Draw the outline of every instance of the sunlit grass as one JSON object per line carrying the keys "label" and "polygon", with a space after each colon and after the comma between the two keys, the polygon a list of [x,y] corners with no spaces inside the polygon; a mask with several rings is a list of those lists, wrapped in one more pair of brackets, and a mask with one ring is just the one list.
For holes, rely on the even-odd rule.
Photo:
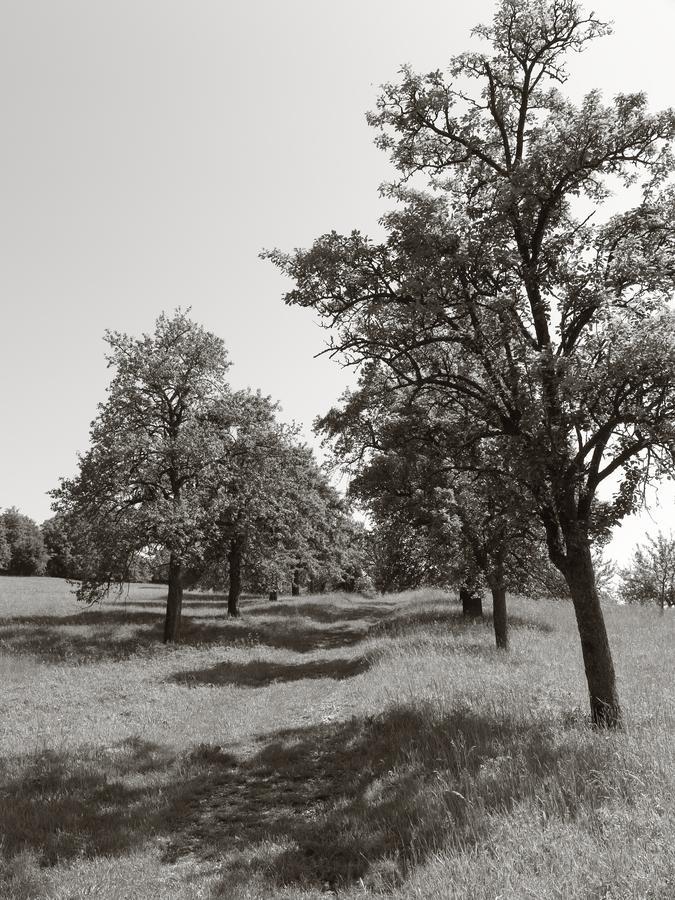
{"label": "sunlit grass", "polygon": [[269,601],[244,599],[241,620],[227,621],[222,596],[189,595],[185,605],[185,643],[175,648],[160,644],[163,591],[157,586],[134,586],[128,595],[87,611],[77,605],[59,580],[0,578],[0,850],[0,896],[66,898],[289,898],[389,896],[400,898],[669,898],[675,895],[674,615],[610,606],[607,615],[627,724],[620,734],[590,728],[579,646],[569,605],[512,600],[512,651],[496,652],[490,622],[463,623],[457,603],[435,590],[371,599],[337,595]]}

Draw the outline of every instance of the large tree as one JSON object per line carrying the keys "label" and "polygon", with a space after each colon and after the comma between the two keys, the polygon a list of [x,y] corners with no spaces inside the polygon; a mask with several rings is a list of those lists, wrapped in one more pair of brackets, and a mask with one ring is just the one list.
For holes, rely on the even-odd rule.
{"label": "large tree", "polygon": [[[675,284],[675,195],[671,183],[675,113],[650,113],[644,93],[623,94],[606,104],[596,89],[575,104],[559,90],[566,78],[565,57],[610,30],[572,0],[500,0],[492,24],[474,31],[490,45],[485,52],[468,52],[453,59],[446,75],[438,70],[422,77],[405,68],[398,83],[385,85],[371,120],[401,176],[388,190],[400,205],[383,219],[388,237],[378,244],[357,233],[324,235],[307,251],[270,255],[296,283],[286,302],[314,308],[333,331],[332,352],[355,366],[374,359],[389,367],[397,384],[441,395],[482,427],[487,439],[504,439],[545,529],[549,557],[568,583],[580,636],[593,723],[614,726],[622,721],[615,674],[591,558],[593,536],[606,530],[637,506],[643,482],[675,467],[675,317],[669,305]],[[638,183],[643,194],[636,206],[610,216],[600,214],[613,185]],[[611,502],[598,503],[598,489],[610,480],[618,486]],[[414,180],[429,176],[431,193],[413,190]]]}
{"label": "large tree", "polygon": [[184,576],[190,567],[199,563],[213,526],[213,511],[208,502],[218,495],[217,486],[224,481],[242,412],[225,379],[229,364],[222,340],[177,311],[173,316],[160,315],[153,333],[138,338],[117,332],[107,332],[108,364],[115,370],[106,399],[90,429],[91,448],[80,458],[79,473],[74,479],[65,479],[54,493],[56,510],[79,521],[82,579],[77,596],[90,602],[100,598],[111,586],[128,580],[133,562],[140,552],[160,548],[168,554],[168,592],[164,633],[166,643],[179,640]]}

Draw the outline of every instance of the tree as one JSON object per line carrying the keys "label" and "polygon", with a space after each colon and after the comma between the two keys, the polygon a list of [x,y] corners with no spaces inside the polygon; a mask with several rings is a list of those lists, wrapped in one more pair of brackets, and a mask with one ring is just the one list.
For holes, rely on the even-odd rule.
{"label": "tree", "polygon": [[[405,68],[399,83],[385,85],[370,121],[401,176],[388,192],[400,205],[383,219],[388,238],[377,244],[357,233],[324,235],[307,251],[268,254],[297,284],[286,296],[287,303],[314,308],[332,331],[331,352],[354,366],[376,360],[389,367],[395,382],[455,403],[489,440],[504,441],[544,526],[549,557],[565,578],[574,604],[594,724],[619,726],[621,714],[613,664],[591,558],[592,542],[638,505],[643,484],[675,468],[675,316],[669,305],[675,283],[675,193],[671,183],[675,113],[649,113],[644,94],[623,94],[607,105],[595,89],[576,105],[559,90],[566,78],[565,57],[610,30],[572,0],[500,0],[492,25],[474,31],[492,47],[486,52],[465,53],[452,60],[447,78],[440,70],[422,77]],[[635,207],[600,221],[598,213],[615,183],[640,184],[643,198]],[[619,480],[611,502],[599,503],[597,489],[610,478]],[[432,192],[414,191],[412,182],[427,175]]]}
{"label": "tree", "polygon": [[[403,534],[414,548],[424,548],[425,568],[413,563],[409,548],[401,559],[404,576],[417,584],[429,581],[459,588],[465,616],[481,616],[480,589],[486,584],[492,595],[496,645],[501,649],[508,649],[506,590],[522,589],[531,582],[531,570],[542,541],[532,504],[508,480],[494,477],[487,463],[496,464],[500,446],[484,440],[480,446],[472,439],[471,427],[455,409],[446,409],[411,390],[393,389],[385,372],[371,365],[361,380],[358,391],[345,393],[341,408],[332,410],[321,423],[337,454],[354,475],[349,491],[365,505],[377,528],[400,541]],[[497,460],[504,471],[510,467],[508,459]]]}
{"label": "tree", "polygon": [[626,568],[619,571],[621,582],[619,588],[619,596],[623,602],[646,605],[657,604],[662,612],[667,607],[675,607],[675,536],[659,532],[656,537],[648,536],[645,544],[636,546],[630,565]]}
{"label": "tree", "polygon": [[90,602],[100,599],[112,585],[127,581],[135,558],[141,553],[162,548],[168,555],[168,592],[164,633],[165,643],[179,640],[184,575],[191,565],[200,562],[213,520],[213,510],[207,501],[217,497],[217,486],[224,481],[241,412],[225,380],[229,364],[222,340],[189,319],[180,309],[171,317],[161,314],[152,333],[137,338],[116,332],[105,332],[109,347],[108,364],[115,370],[106,399],[90,429],[90,450],[81,458],[77,478],[64,480],[54,493],[56,513],[68,514],[87,526],[80,532],[82,578],[77,597]]}
{"label": "tree", "polygon": [[11,560],[11,549],[8,541],[5,527],[1,516],[0,519],[0,572],[4,572],[9,568]]}
{"label": "tree", "polygon": [[285,582],[298,592],[302,581],[320,577],[326,582],[346,576],[350,565],[359,565],[350,554],[351,521],[343,504],[314,459],[312,452],[297,440],[297,429],[275,422],[274,415],[276,408],[268,399],[248,392],[238,395],[242,413],[225,478],[218,486],[218,496],[214,503],[217,513],[202,578],[212,583],[223,577],[223,556],[227,560],[228,614],[237,617],[239,598],[244,582],[258,591],[271,590],[276,593]]}
{"label": "tree", "polygon": [[0,517],[1,527],[4,534],[6,546],[3,553],[6,564],[2,566],[9,575],[31,576],[44,575],[47,557],[40,529],[30,517],[21,514],[15,506],[6,510]]}

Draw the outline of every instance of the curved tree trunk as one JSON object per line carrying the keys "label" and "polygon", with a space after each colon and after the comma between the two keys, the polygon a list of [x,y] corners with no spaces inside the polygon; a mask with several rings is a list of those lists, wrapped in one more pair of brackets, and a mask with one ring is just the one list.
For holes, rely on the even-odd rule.
{"label": "curved tree trunk", "polygon": [[576,533],[566,534],[567,558],[564,574],[571,594],[581,643],[583,659],[589,694],[592,722],[603,727],[617,727],[621,725],[621,712],[612,658],[602,610],[596,587],[589,543],[585,535]]}
{"label": "curved tree trunk", "polygon": [[239,616],[239,609],[238,605],[241,592],[241,576],[242,548],[240,539],[234,539],[231,543],[228,555],[229,575],[228,604],[228,616],[235,617]]}
{"label": "curved tree trunk", "polygon": [[462,605],[462,613],[465,618],[481,618],[483,614],[482,607],[482,594],[465,584],[460,586],[459,594]]}
{"label": "curved tree trunk", "polygon": [[168,581],[168,591],[164,633],[164,643],[178,643],[180,636],[180,629],[183,593],[183,566],[177,554],[171,553],[169,562]]}
{"label": "curved tree trunk", "polygon": [[491,588],[493,604],[493,620],[496,645],[498,649],[508,650],[509,644],[508,625],[506,599],[506,591],[504,587],[500,585]]}

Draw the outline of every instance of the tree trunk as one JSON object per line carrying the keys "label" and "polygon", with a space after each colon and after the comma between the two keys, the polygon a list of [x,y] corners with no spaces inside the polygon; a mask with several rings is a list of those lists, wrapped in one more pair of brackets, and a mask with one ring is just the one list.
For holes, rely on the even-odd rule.
{"label": "tree trunk", "polygon": [[168,583],[168,591],[164,633],[164,643],[175,643],[179,642],[183,592],[183,569],[182,562],[173,552],[169,560]]}
{"label": "tree trunk", "polygon": [[459,594],[462,605],[462,612],[464,617],[469,618],[481,618],[483,614],[482,607],[482,594],[465,584],[460,587]]}
{"label": "tree trunk", "polygon": [[228,555],[229,573],[228,606],[228,616],[237,617],[240,615],[238,606],[241,589],[241,573],[242,551],[241,543],[237,538],[231,542],[229,554]]}
{"label": "tree trunk", "polygon": [[291,595],[294,597],[300,596],[300,574],[299,570],[295,570],[294,573],[291,588]]}
{"label": "tree trunk", "polygon": [[621,712],[612,658],[602,610],[596,587],[589,543],[585,535],[566,533],[567,559],[564,574],[570,591],[575,612],[589,694],[592,721],[596,725],[604,727],[619,727],[621,723]]}
{"label": "tree trunk", "polygon": [[269,594],[269,601],[274,602],[278,600],[278,591],[276,590],[272,590]]}
{"label": "tree trunk", "polygon": [[498,649],[508,650],[509,644],[507,612],[506,599],[506,590],[501,586],[496,586],[491,588],[493,604],[493,620],[496,645]]}

